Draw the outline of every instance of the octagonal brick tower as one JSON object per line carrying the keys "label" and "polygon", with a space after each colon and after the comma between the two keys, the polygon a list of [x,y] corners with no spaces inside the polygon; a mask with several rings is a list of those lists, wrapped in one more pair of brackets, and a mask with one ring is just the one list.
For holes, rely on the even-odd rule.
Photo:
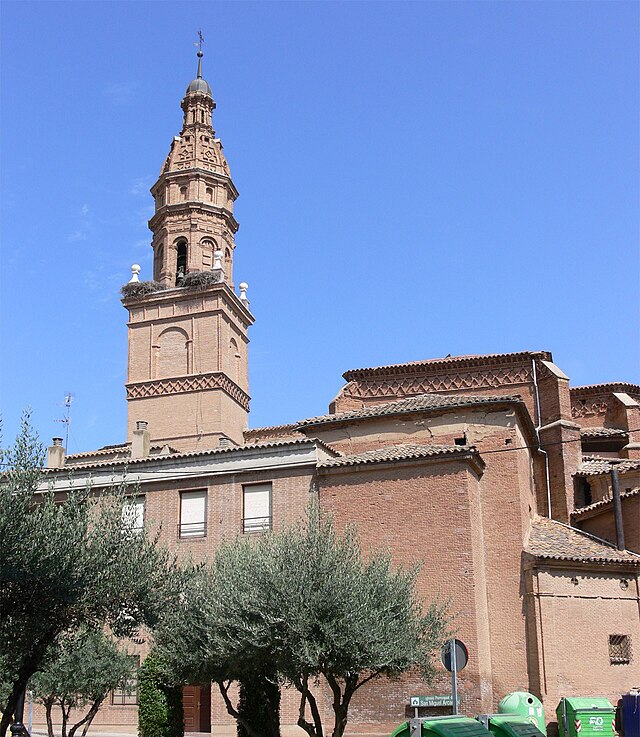
{"label": "octagonal brick tower", "polygon": [[248,419],[248,328],[253,322],[244,290],[237,297],[232,282],[235,234],[239,226],[233,215],[233,204],[238,195],[219,141],[212,127],[212,113],[216,106],[209,84],[202,77],[202,51],[198,51],[198,75],[188,86],[181,104],[184,115],[182,131],[174,138],[157,182],[150,188],[155,200],[155,214],[148,223],[153,234],[154,268],[153,278],[163,289],[146,295],[130,294],[122,300],[129,313],[129,350],[127,390],[128,410],[128,443],[138,422],[146,421],[153,444],[167,444],[183,452],[218,446],[222,437],[241,444]]}

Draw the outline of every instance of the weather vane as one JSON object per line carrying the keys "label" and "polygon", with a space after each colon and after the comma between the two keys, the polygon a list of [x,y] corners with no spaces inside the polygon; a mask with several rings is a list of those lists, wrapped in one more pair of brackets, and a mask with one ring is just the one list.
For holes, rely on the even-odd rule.
{"label": "weather vane", "polygon": [[200,52],[202,52],[202,45],[204,42],[204,37],[201,30],[199,30],[198,33],[199,42],[198,42],[193,45],[198,46]]}

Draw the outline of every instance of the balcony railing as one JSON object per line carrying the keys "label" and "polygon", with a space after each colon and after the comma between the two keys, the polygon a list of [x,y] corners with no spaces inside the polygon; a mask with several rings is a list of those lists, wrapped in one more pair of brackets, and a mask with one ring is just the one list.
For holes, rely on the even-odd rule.
{"label": "balcony railing", "polygon": [[181,523],[178,526],[178,538],[187,538],[206,537],[206,521],[197,521],[199,522]]}
{"label": "balcony railing", "polygon": [[247,518],[243,518],[243,532],[247,534],[270,531],[272,528],[272,521],[270,516],[261,516],[263,517]]}

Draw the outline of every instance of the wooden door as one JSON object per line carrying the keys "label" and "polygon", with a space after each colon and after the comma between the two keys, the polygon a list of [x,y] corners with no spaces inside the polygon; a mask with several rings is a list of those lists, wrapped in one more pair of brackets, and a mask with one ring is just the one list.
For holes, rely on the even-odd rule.
{"label": "wooden door", "polygon": [[184,728],[186,732],[211,732],[211,703],[210,684],[202,686],[198,685],[191,685],[183,687]]}
{"label": "wooden door", "polygon": [[195,732],[199,731],[200,721],[200,701],[199,694],[200,690],[199,686],[192,685],[183,687],[183,696],[184,724],[185,732]]}

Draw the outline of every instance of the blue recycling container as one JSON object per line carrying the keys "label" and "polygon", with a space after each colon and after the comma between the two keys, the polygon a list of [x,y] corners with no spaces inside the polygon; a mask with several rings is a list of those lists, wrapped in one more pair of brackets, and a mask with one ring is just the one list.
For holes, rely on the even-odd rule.
{"label": "blue recycling container", "polygon": [[622,694],[622,726],[624,737],[640,737],[640,692]]}

